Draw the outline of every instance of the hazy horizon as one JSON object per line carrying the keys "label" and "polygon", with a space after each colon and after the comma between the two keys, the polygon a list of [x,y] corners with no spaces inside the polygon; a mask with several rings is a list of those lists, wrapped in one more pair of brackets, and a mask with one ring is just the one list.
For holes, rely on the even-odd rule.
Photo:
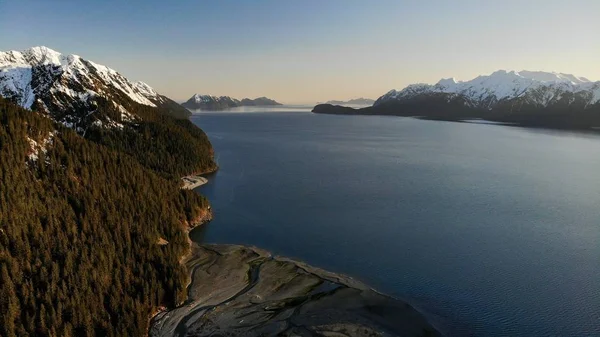
{"label": "hazy horizon", "polygon": [[453,2],[434,1],[426,4],[403,1],[271,1],[249,2],[221,1],[164,3],[160,1],[147,1],[135,4],[110,1],[92,4],[69,1],[54,2],[26,1],[0,3],[0,51],[21,50],[42,44],[65,54],[75,54],[113,68],[132,80],[144,81],[161,93],[177,101],[185,101],[195,93],[241,98],[265,96],[287,104],[306,104],[363,97],[375,99],[392,89],[401,89],[410,83],[433,83],[448,77],[466,80],[498,70],[528,70],[567,73],[593,80],[600,80],[600,69],[596,57],[600,52],[600,40],[594,36],[600,29],[596,16],[600,11],[600,1],[583,0],[566,3],[559,1],[497,1],[485,3],[470,0]]}

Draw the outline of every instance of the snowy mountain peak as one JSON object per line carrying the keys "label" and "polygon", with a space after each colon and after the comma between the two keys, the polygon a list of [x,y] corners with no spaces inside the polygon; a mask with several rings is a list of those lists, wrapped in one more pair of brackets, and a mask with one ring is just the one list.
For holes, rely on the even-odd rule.
{"label": "snowy mountain peak", "polygon": [[156,106],[156,101],[160,102],[164,99],[149,86],[142,82],[131,82],[123,76],[111,68],[85,60],[76,55],[64,55],[50,48],[43,46],[39,46],[20,51],[0,52],[0,95],[9,98],[26,108],[32,108],[33,104],[39,100],[44,101],[43,97],[53,93],[61,93],[75,99],[85,100],[92,96],[112,96],[115,89],[138,103],[150,106]]}
{"label": "snowy mountain peak", "polygon": [[254,99],[245,98],[241,100],[236,99],[229,96],[217,96],[194,94],[190,99],[182,104],[185,108],[192,110],[220,110],[244,106],[264,106],[281,105],[281,104],[264,96]]}
{"label": "snowy mountain peak", "polygon": [[478,79],[512,80],[519,80],[524,79],[539,82],[554,83],[552,82],[560,83],[558,82],[565,83],[578,84],[589,83],[590,81],[583,77],[578,77],[571,74],[537,71],[516,71],[498,70],[489,75],[483,75],[469,81],[458,81],[454,78],[440,80],[439,84],[455,84],[459,83],[472,82]]}
{"label": "snowy mountain peak", "polygon": [[458,81],[454,78],[448,78],[446,79],[441,79],[437,84],[437,85],[444,86],[453,85],[458,83]]}
{"label": "snowy mountain peak", "polygon": [[453,78],[440,80],[436,85],[420,84],[413,84],[400,91],[392,90],[378,99],[375,103],[376,105],[389,101],[399,101],[423,95],[440,94],[448,95],[448,98],[459,97],[464,98],[465,104],[474,107],[492,109],[494,105],[500,102],[519,98],[535,106],[547,106],[555,103],[564,98],[566,94],[576,94],[582,97],[587,105],[600,102],[600,90],[598,89],[600,82],[592,82],[585,78],[563,73],[535,71],[515,71],[499,70],[489,75],[482,75],[468,81],[458,81]]}
{"label": "snowy mountain peak", "polygon": [[[11,100],[25,108],[35,110],[46,113],[56,120],[66,125],[72,126],[77,129],[85,117],[89,119],[92,113],[97,110],[98,104],[108,101],[113,108],[121,112],[123,116],[129,116],[126,107],[136,103],[153,107],[174,103],[167,98],[158,94],[154,89],[144,82],[132,82],[111,68],[84,59],[76,55],[66,55],[45,46],[39,46],[20,51],[0,52],[0,95]],[[109,121],[104,119],[106,125],[116,124]]]}
{"label": "snowy mountain peak", "polygon": [[571,74],[559,73],[552,72],[532,71],[521,71],[516,74],[522,77],[542,82],[570,82],[574,84],[581,84],[591,82],[584,78],[577,77]]}
{"label": "snowy mountain peak", "polygon": [[227,96],[216,96],[210,95],[194,94],[191,99],[195,102],[198,103],[208,102],[213,101],[219,101],[228,99],[231,100],[231,98]]}
{"label": "snowy mountain peak", "polygon": [[[64,56],[60,53],[54,50],[44,46],[39,46],[37,47],[33,47],[22,52],[22,53],[30,63],[45,64],[61,65],[65,63],[69,58]],[[74,55],[71,59],[75,59]]]}
{"label": "snowy mountain peak", "polygon": [[0,52],[0,66],[5,66],[13,64],[35,66],[45,65],[66,66],[81,58],[76,55],[64,55],[54,50],[44,46],[39,46],[27,49],[23,51],[16,51]]}

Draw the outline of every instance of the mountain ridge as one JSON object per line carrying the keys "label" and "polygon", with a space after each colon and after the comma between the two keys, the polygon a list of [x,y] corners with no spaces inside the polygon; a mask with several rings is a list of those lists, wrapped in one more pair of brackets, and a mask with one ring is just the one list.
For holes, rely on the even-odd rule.
{"label": "mountain ridge", "polygon": [[481,119],[524,126],[575,129],[588,129],[600,126],[600,81],[594,83],[586,78],[568,74],[533,71],[509,71],[501,70],[488,75],[482,75],[467,81],[458,81],[454,79],[443,79],[435,84],[412,84],[399,91],[391,90],[377,99],[373,106],[360,109],[354,109],[324,104],[314,106],[313,113],[342,114],[383,115],[393,115],[409,117],[417,116],[425,119],[454,120]]}
{"label": "mountain ridge", "polygon": [[204,132],[191,123],[187,118],[190,112],[172,100],[158,93],[146,83],[131,81],[113,69],[85,59],[77,55],[66,55],[46,47],[34,47],[21,51],[0,52],[0,96],[23,108],[41,114],[62,125],[74,130],[83,137],[116,150],[130,154],[145,166],[159,172],[164,176],[175,179],[185,175],[216,170],[212,147]]}
{"label": "mountain ridge", "polygon": [[185,102],[181,104],[184,107],[191,110],[221,110],[244,106],[273,106],[282,105],[281,103],[263,96],[253,99],[245,98],[241,100],[236,99],[229,96],[218,96],[195,94]]}
{"label": "mountain ridge", "polygon": [[372,105],[375,101],[376,100],[360,97],[362,98],[356,98],[344,101],[342,100],[331,100],[324,103],[324,104],[341,105]]}
{"label": "mountain ridge", "polygon": [[[188,113],[167,97],[159,94],[146,83],[130,81],[118,72],[108,67],[85,59],[75,54],[65,55],[44,46],[39,46],[20,51],[0,52],[0,95],[27,109],[35,110],[46,114],[55,120],[82,133],[93,123],[106,126],[121,127],[124,122],[130,121],[132,117],[127,110],[133,105],[139,104],[160,109],[178,118],[188,117]],[[97,106],[104,101],[112,102],[114,109],[121,112],[121,116],[108,116],[95,113]]]}
{"label": "mountain ridge", "polygon": [[[379,98],[373,105],[377,105],[392,100],[401,100],[429,93],[443,93],[463,96],[467,99],[466,103],[473,107],[490,108],[497,102],[527,96],[533,103],[546,106],[559,99],[565,93],[590,92],[589,103],[594,104],[600,102],[600,81],[593,82],[583,77],[579,77],[569,74],[551,72],[531,71],[512,71],[500,70],[488,75],[482,75],[467,81],[458,81],[453,78],[447,79],[442,79],[433,85],[420,83],[409,85],[400,91],[393,89]],[[536,91],[550,95],[534,95]]]}

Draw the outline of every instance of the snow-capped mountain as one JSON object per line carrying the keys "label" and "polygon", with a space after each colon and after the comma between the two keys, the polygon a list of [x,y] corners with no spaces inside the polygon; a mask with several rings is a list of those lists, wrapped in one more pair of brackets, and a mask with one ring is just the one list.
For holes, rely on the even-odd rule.
{"label": "snow-capped mountain", "polygon": [[458,81],[454,79],[442,79],[436,85],[420,84],[413,84],[400,91],[392,90],[381,97],[373,104],[375,106],[391,102],[400,102],[430,95],[445,95],[448,100],[460,99],[469,107],[492,110],[506,102],[514,101],[529,107],[547,107],[556,104],[573,104],[577,102],[587,106],[600,102],[600,82],[593,82],[585,78],[568,74],[532,71],[509,72],[502,70],[488,75],[480,76],[469,81]]}
{"label": "snow-capped mountain", "polygon": [[[111,68],[84,59],[76,55],[65,55],[46,47],[35,47],[22,51],[0,52],[0,95],[11,100],[25,108],[45,113],[57,121],[73,128],[80,132],[92,123],[108,126],[122,126],[123,122],[135,120],[137,117],[129,112],[131,105],[139,104],[151,107],[174,107],[174,102],[158,93],[148,85],[142,82],[132,82]],[[109,109],[117,111],[121,114],[106,114],[99,111]]]}
{"label": "snow-capped mountain", "polygon": [[261,97],[254,99],[245,98],[241,100],[236,99],[229,96],[217,96],[194,94],[190,99],[182,104],[185,107],[191,110],[220,110],[244,106],[262,106],[280,105],[282,104],[266,97]]}
{"label": "snow-capped mountain", "polygon": [[316,113],[361,115],[390,115],[452,121],[460,121],[478,119],[524,126],[570,129],[600,129],[600,82],[593,82],[585,78],[561,73],[522,71],[497,71],[489,75],[480,76],[469,81],[458,81],[454,79],[444,79],[433,85],[425,84],[412,84],[400,91],[392,90],[379,98],[372,106],[359,109],[328,104],[317,105],[312,111]]}
{"label": "snow-capped mountain", "polygon": [[192,110],[200,109],[205,110],[220,110],[240,106],[240,101],[229,96],[216,96],[208,95],[194,94],[190,99],[182,104],[185,107]]}
{"label": "snow-capped mountain", "polygon": [[354,98],[356,99],[345,100],[347,101],[339,100],[331,100],[326,102],[325,104],[340,105],[364,105],[362,106],[372,105],[375,101],[371,99],[363,98]]}

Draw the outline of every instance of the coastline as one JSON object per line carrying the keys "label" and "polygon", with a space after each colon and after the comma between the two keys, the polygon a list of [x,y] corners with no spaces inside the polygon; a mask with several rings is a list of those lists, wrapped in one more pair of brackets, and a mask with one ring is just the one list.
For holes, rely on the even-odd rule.
{"label": "coastline", "polygon": [[[192,257],[193,249],[194,242],[191,240],[190,233],[194,228],[201,226],[209,222],[213,219],[213,214],[212,210],[210,206],[206,209],[202,211],[205,211],[201,213],[198,218],[191,222],[186,222],[184,223],[187,236],[188,247],[186,253],[181,256],[179,262],[181,264],[185,267],[188,260]],[[184,287],[186,290],[186,297],[187,295],[187,290],[192,282],[192,278],[191,274],[188,274],[188,278]],[[178,306],[183,303],[177,303]],[[155,314],[152,318],[157,315]]]}
{"label": "coastline", "polygon": [[158,337],[190,334],[202,336],[217,332],[224,335],[304,335],[341,334],[351,336],[381,335],[426,336],[442,336],[426,318],[409,304],[377,292],[366,285],[347,276],[330,272],[287,258],[275,256],[259,248],[236,245],[200,245],[193,242],[189,253],[183,260],[190,274],[190,281],[187,286],[187,299],[175,309],[157,312],[151,319],[149,335]]}
{"label": "coastline", "polygon": [[552,114],[523,114],[519,115],[503,114],[490,115],[484,113],[487,111],[468,110],[464,113],[457,113],[452,110],[442,114],[438,112],[436,113],[425,114],[421,111],[407,110],[403,110],[399,108],[376,106],[357,108],[347,106],[324,104],[318,104],[310,111],[315,114],[356,116],[383,116],[406,117],[424,120],[496,125],[540,129],[581,131],[590,132],[597,132],[600,127],[597,126],[599,122],[587,120],[585,114],[581,114],[581,119],[571,119],[569,114],[557,117]]}
{"label": "coastline", "polygon": [[[202,210],[196,219],[182,223],[187,234],[188,248],[178,261],[187,269],[188,277],[184,286],[186,293],[185,298],[172,309],[160,306],[154,308],[149,316],[147,335],[157,337],[193,335],[198,336],[208,336],[213,334],[257,336],[270,335],[299,335],[306,336],[329,335],[360,336],[443,336],[428,319],[407,302],[380,293],[365,284],[345,275],[331,272],[291,259],[274,255],[260,248],[237,245],[201,245],[192,241],[189,234],[192,230],[213,220],[213,211],[209,206]],[[198,175],[191,175],[181,178],[185,181],[189,178],[190,184],[182,188],[191,189],[206,184],[207,179]]]}
{"label": "coastline", "polygon": [[[190,237],[189,234],[193,229],[209,222],[213,219],[213,213],[211,208],[209,205],[206,209],[202,209],[198,217],[190,221],[184,220],[181,225],[184,226],[184,230],[187,235],[187,241],[188,243],[186,251],[179,259],[179,263],[185,266],[186,262],[192,255],[193,249],[192,251],[193,242]],[[191,190],[207,183],[207,179],[198,175],[190,175],[181,178],[184,182],[184,186],[180,189],[187,189]],[[146,335],[149,335],[152,327],[152,323],[156,316],[160,315],[162,313],[168,312],[168,308],[163,305],[154,307],[148,316],[148,325]],[[197,185],[190,187],[185,184],[185,179],[189,177],[194,177],[202,179]],[[184,287],[187,290],[192,280],[190,275],[188,273],[188,278]],[[184,302],[176,304],[179,306]],[[216,170],[209,172],[210,173],[216,172]]]}

